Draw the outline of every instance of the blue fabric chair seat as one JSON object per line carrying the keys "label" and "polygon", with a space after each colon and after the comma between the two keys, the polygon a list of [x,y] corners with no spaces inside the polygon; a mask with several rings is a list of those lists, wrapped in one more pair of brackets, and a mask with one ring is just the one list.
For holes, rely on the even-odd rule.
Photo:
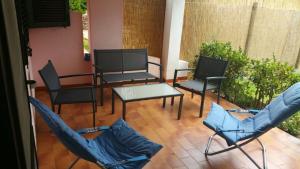
{"label": "blue fabric chair seat", "polygon": [[[149,159],[160,150],[162,146],[152,142],[147,139],[128,126],[123,120],[120,119],[112,125],[110,129],[106,130],[100,135],[93,140],[98,150],[97,153],[99,157],[98,161],[102,161],[103,164],[108,165],[112,164],[125,159],[128,159],[142,155],[146,155]],[[131,169],[142,168],[149,160],[145,160],[143,161],[138,161],[130,163],[125,164],[121,166],[116,166],[116,168],[121,169]]]}
{"label": "blue fabric chair seat", "polygon": [[245,139],[249,138],[255,133],[254,124],[253,118],[248,118],[244,120],[240,120],[232,115],[221,107],[221,106],[215,103],[213,103],[211,107],[211,110],[207,118],[203,122],[206,126],[215,131],[227,141],[228,145],[232,145],[232,144]]}
{"label": "blue fabric chair seat", "polygon": [[231,114],[215,103],[212,104],[210,113],[203,123],[208,127],[215,131],[219,135],[225,139],[229,145],[231,145],[239,141],[258,136],[276,126],[289,117],[295,113],[300,110],[300,81],[289,88],[278,96],[269,104],[263,109],[257,112],[255,116],[240,120],[233,116]]}
{"label": "blue fabric chair seat", "polygon": [[[41,116],[61,142],[73,153],[77,156],[86,160],[99,164],[99,163],[107,168],[118,169],[140,169],[148,162],[150,158],[158,152],[162,147],[162,146],[151,141],[139,134],[133,129],[122,119],[117,120],[111,127],[101,127],[89,129],[83,129],[76,132],[66,125],[62,119],[45,105],[33,97],[29,97],[31,104],[34,105]],[[99,130],[97,129],[104,131],[94,139],[87,139],[81,136],[79,133],[83,134],[89,132],[90,129],[93,132]]]}

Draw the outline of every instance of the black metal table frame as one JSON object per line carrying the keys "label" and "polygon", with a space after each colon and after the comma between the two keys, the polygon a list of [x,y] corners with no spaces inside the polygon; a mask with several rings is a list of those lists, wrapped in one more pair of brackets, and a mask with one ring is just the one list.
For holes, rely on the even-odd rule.
{"label": "black metal table frame", "polygon": [[[114,114],[114,109],[115,99],[114,95],[117,95],[120,99],[122,102],[122,117],[125,121],[126,119],[126,104],[127,102],[131,102],[145,100],[158,99],[163,98],[163,108],[165,108],[166,100],[166,98],[171,97],[173,98],[174,97],[180,96],[179,108],[178,110],[177,119],[180,120],[181,116],[182,106],[183,102],[183,98],[184,94],[180,92],[179,93],[181,94],[170,95],[160,96],[150,97],[138,99],[124,100],[122,98],[114,89],[113,87],[112,89],[112,114]],[[174,102],[171,102],[171,104],[172,106]]]}

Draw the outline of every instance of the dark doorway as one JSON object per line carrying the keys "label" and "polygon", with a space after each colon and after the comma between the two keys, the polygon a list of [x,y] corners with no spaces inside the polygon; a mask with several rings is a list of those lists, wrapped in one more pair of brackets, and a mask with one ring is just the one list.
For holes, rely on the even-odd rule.
{"label": "dark doorway", "polygon": [[35,147],[29,107],[27,96],[26,80],[24,70],[24,65],[22,49],[22,45],[20,41],[18,22],[16,12],[15,1],[1,1],[0,4],[0,79],[0,100],[1,116],[0,120],[1,146],[1,168],[4,167],[16,169],[33,169],[37,168],[36,162]]}

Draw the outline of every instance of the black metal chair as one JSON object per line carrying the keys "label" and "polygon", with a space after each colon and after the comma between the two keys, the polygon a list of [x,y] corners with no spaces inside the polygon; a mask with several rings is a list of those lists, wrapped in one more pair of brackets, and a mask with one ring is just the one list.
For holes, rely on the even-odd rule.
{"label": "black metal chair", "polygon": [[58,114],[60,114],[61,108],[61,104],[85,103],[92,103],[93,113],[93,126],[95,126],[95,112],[97,111],[96,100],[96,89],[95,85],[89,86],[84,86],[68,88],[62,88],[61,86],[60,79],[65,78],[75,77],[82,76],[92,76],[94,80],[94,73],[75,74],[62,76],[58,76],[58,75],[51,61],[49,60],[47,64],[40,70],[39,69],[39,73],[42,79],[45,84],[48,91],[50,97],[52,110],[55,112],[55,105],[58,105]]}
{"label": "black metal chair", "polygon": [[[175,72],[173,82],[173,86],[176,87],[192,92],[192,98],[194,93],[199,94],[201,97],[201,101],[199,117],[202,117],[204,105],[205,96],[205,92],[208,90],[217,90],[218,94],[217,102],[219,103],[220,99],[220,91],[222,80],[226,78],[224,75],[228,64],[228,61],[226,61],[219,59],[208,57],[203,56],[201,57],[200,57],[197,64],[196,69],[176,69]],[[194,70],[193,80],[189,80],[181,82],[176,82],[177,77],[177,73],[180,71],[191,71]],[[171,105],[172,104],[174,103],[174,97],[172,97]]]}
{"label": "black metal chair", "polygon": [[[146,82],[157,81],[162,82],[162,65],[148,61],[148,57],[147,48],[141,49],[95,49],[94,52],[95,70],[96,78],[99,77],[100,81],[100,102],[103,107],[103,94],[104,84],[124,83],[139,82]],[[158,77],[149,73],[149,64],[155,65],[159,68],[160,76]],[[97,79],[94,80],[97,82]]]}

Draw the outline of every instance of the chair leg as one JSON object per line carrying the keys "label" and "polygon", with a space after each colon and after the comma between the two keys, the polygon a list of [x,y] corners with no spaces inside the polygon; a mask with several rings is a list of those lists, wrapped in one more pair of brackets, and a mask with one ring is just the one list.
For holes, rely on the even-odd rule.
{"label": "chair leg", "polygon": [[[252,138],[240,144],[234,144],[234,146],[230,147],[226,149],[225,149],[210,153],[209,150],[210,146],[214,136],[217,134],[215,133],[214,135],[210,136],[208,142],[206,146],[205,152],[205,156],[210,156],[218,154],[232,150],[237,148],[245,154],[246,156],[257,168],[262,169],[267,169],[266,153],[266,149],[265,148],[258,138]],[[247,153],[246,152],[242,147],[243,146],[253,141],[253,140],[257,140],[262,148],[263,164],[263,168],[258,165],[251,156]]]}
{"label": "chair leg", "polygon": [[104,91],[103,86],[103,81],[101,77],[100,78],[100,105],[103,106],[103,95]]}
{"label": "chair leg", "polygon": [[[209,140],[208,141],[209,144],[207,144],[206,148],[205,155],[208,156],[219,154],[225,152],[238,148],[235,144],[235,146],[232,146],[228,148],[214,152],[210,153],[209,151],[209,147],[211,143],[209,143],[210,142],[212,142],[213,138],[216,134],[216,132],[214,135],[210,136]],[[238,145],[241,147],[247,144],[257,138],[253,138],[251,139],[250,139]]]}
{"label": "chair leg", "polygon": [[95,102],[92,103],[93,115],[93,127],[95,127],[95,117],[96,112],[95,108],[96,110],[95,106]]}
{"label": "chair leg", "polygon": [[[95,92],[95,97],[97,97],[97,76],[95,76],[93,80],[95,81],[93,82],[95,87],[95,90],[94,88]],[[96,107],[97,105],[97,99],[95,99]]]}
{"label": "chair leg", "polygon": [[96,113],[97,111],[97,101],[95,99],[94,103]]}
{"label": "chair leg", "polygon": [[193,91],[192,93],[191,91],[191,97],[193,100],[194,95]]}
{"label": "chair leg", "polygon": [[218,90],[217,103],[220,104],[220,90]]}
{"label": "chair leg", "polygon": [[208,142],[206,146],[205,152],[205,156],[207,156],[209,151],[210,146],[213,138],[216,134],[216,132],[214,135],[210,136]]}
{"label": "chair leg", "polygon": [[59,104],[58,107],[58,114],[61,114],[61,104]]}
{"label": "chair leg", "polygon": [[96,89],[97,87],[97,76],[96,75],[93,79],[94,81],[94,85]]}
{"label": "chair leg", "polygon": [[72,169],[74,165],[78,162],[80,158],[79,157],[77,158],[72,162],[68,168],[68,169]]}
{"label": "chair leg", "polygon": [[55,112],[55,105],[51,103],[51,107],[53,112]]}
{"label": "chair leg", "polygon": [[239,150],[243,152],[244,156],[245,154],[247,158],[259,169],[267,169],[266,161],[265,161],[266,159],[264,146],[262,145],[260,141],[259,142],[263,148],[262,147],[263,162],[263,168],[259,166],[255,160],[243,149],[238,145],[236,143],[236,146]]}
{"label": "chair leg", "polygon": [[261,146],[262,150],[263,162],[263,168],[266,169],[268,168],[267,164],[266,149],[265,147],[259,139],[257,137],[256,141],[257,140]]}
{"label": "chair leg", "polygon": [[204,105],[205,95],[205,91],[202,96],[201,94],[201,102],[200,109],[199,118],[201,118],[203,114]]}

